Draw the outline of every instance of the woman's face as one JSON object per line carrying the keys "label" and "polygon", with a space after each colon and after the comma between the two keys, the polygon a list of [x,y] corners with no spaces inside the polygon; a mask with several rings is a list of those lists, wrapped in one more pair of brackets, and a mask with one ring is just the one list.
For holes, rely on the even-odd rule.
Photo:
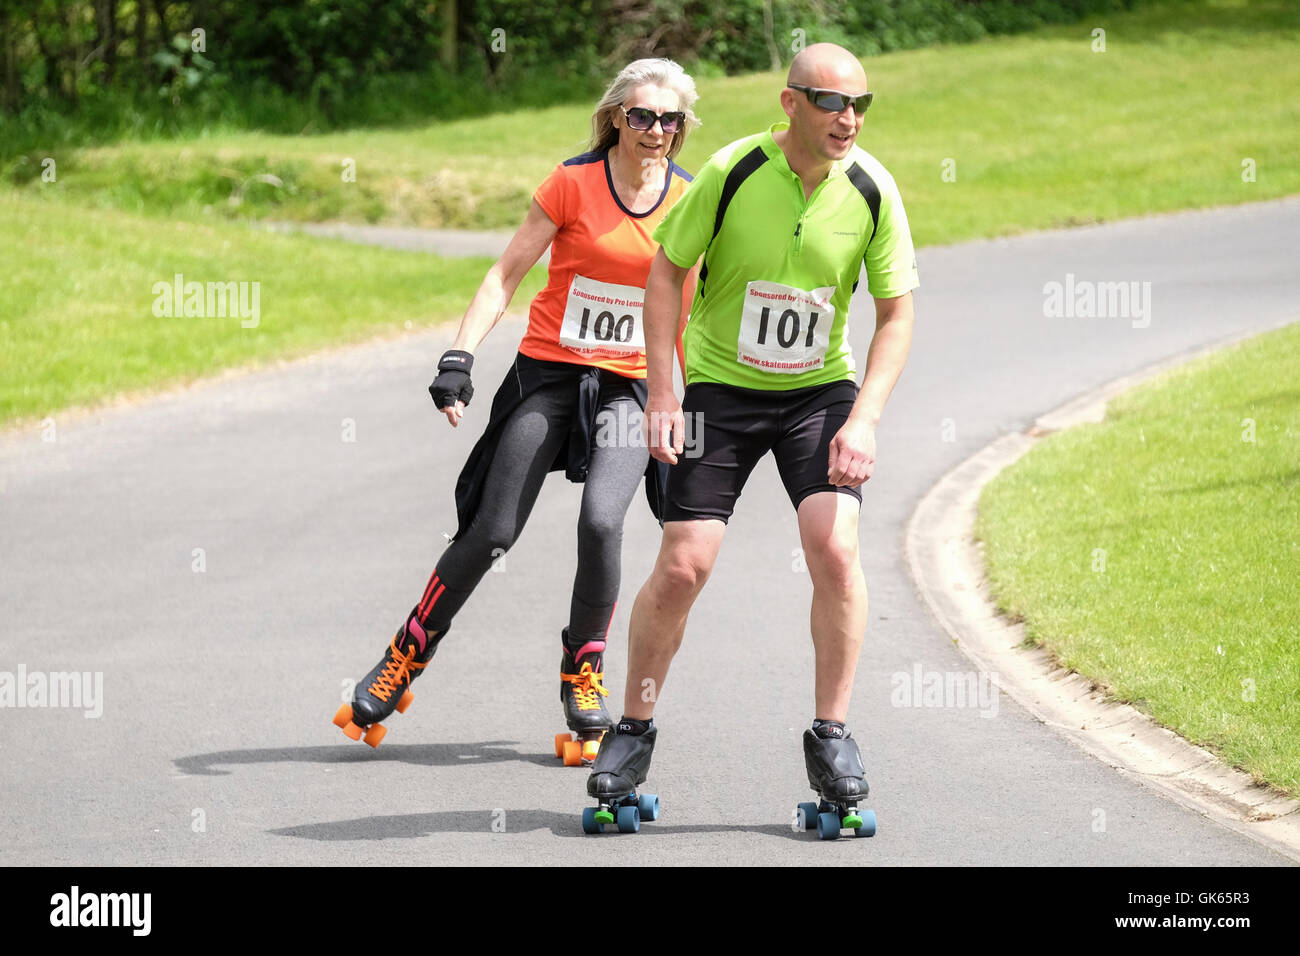
{"label": "woman's face", "polygon": [[662,161],[666,158],[674,136],[663,132],[660,121],[655,121],[649,130],[637,130],[630,128],[625,110],[646,109],[657,115],[680,111],[680,100],[676,92],[670,89],[652,84],[645,84],[636,88],[622,105],[624,109],[614,111],[612,122],[619,131],[619,140],[615,147],[628,159],[635,163]]}

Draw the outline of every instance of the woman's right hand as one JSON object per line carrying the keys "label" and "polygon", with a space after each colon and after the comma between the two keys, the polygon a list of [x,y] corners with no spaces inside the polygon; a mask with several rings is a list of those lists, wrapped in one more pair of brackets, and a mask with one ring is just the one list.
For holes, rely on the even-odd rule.
{"label": "woman's right hand", "polygon": [[429,387],[430,394],[437,408],[446,415],[450,424],[455,427],[464,416],[464,412],[473,395],[470,371],[473,363],[473,356],[469,352],[453,349],[444,354],[438,365],[438,375]]}
{"label": "woman's right hand", "polygon": [[465,403],[459,401],[453,406],[448,406],[442,409],[443,412],[446,416],[448,421],[453,427],[457,427],[460,420],[464,417]]}

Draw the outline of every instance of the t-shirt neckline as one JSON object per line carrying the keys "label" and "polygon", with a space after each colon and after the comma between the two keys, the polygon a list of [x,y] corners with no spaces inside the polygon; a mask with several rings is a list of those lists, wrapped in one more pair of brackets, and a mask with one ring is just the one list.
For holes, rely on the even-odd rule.
{"label": "t-shirt neckline", "polygon": [[621,211],[630,217],[638,219],[643,219],[655,212],[664,201],[670,188],[674,165],[673,160],[669,159],[662,191],[654,205],[648,210],[642,213],[637,213],[630,210],[624,205],[618,195],[612,179],[612,173],[608,148],[604,153],[603,160],[608,189],[612,198]]}
{"label": "t-shirt neckline", "polygon": [[[775,122],[767,129],[767,136],[763,144],[770,158],[779,163],[784,170],[791,175],[796,175],[790,166],[784,151],[776,142],[773,134],[778,131],[788,131],[790,127],[789,122]],[[827,176],[827,180],[845,173],[849,166],[854,161],[849,157],[833,161]]]}

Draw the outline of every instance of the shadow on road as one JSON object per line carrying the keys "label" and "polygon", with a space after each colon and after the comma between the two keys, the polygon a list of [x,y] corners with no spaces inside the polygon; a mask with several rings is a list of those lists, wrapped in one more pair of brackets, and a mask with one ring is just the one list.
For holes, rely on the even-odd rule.
{"label": "shadow on road", "polygon": [[[545,830],[555,837],[595,840],[619,838],[642,839],[673,835],[719,833],[739,833],[777,837],[803,842],[820,842],[815,833],[795,832],[788,825],[774,824],[747,826],[720,821],[715,824],[680,826],[664,825],[660,822],[645,823],[637,835],[620,835],[611,828],[601,835],[584,835],[581,829],[580,812],[562,813],[533,809],[494,809],[439,811],[424,813],[376,816],[268,830],[269,834],[324,842],[399,839],[414,839],[446,832],[487,833],[499,836]],[[836,842],[853,842],[850,838]]]}
{"label": "shadow on road", "polygon": [[513,748],[518,746],[518,741],[486,741],[461,744],[389,745],[376,748],[355,744],[342,744],[335,746],[273,748],[222,751],[177,758],[173,760],[178,770],[190,775],[226,775],[232,772],[218,767],[287,762],[292,763],[338,764],[371,763],[377,761],[400,762],[423,766],[446,766],[519,761],[548,766],[561,766],[552,753],[522,753]]}

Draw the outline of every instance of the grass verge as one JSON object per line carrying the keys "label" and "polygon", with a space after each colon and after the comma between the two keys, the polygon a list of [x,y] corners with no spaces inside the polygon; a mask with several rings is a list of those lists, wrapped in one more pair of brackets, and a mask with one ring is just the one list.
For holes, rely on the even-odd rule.
{"label": "grass verge", "polygon": [[[251,230],[241,225],[143,219],[112,210],[87,210],[0,194],[0,257],[7,273],[0,285],[0,423],[39,418],[65,406],[93,404],[115,394],[179,383],[226,368],[292,357],[317,349],[425,326],[463,314],[491,259],[446,260],[431,256]],[[244,313],[227,305],[224,315],[185,315],[183,300],[170,316],[155,315],[155,305],[166,311],[154,284],[173,283],[177,273],[187,282],[249,283]],[[516,294],[515,307],[526,304],[544,283],[541,267],[532,270]],[[259,283],[256,324],[251,314],[253,283]],[[429,356],[431,373],[438,356]]]}
{"label": "grass verge", "polygon": [[982,494],[976,534],[985,544],[989,579],[1000,610],[1024,620],[1028,639],[1053,651],[1064,665],[1098,681],[1114,698],[1132,703],[1161,723],[1284,791],[1300,792],[1300,495],[1300,323],[1190,364],[1111,402],[1106,421],[1051,436],[990,483]]}

